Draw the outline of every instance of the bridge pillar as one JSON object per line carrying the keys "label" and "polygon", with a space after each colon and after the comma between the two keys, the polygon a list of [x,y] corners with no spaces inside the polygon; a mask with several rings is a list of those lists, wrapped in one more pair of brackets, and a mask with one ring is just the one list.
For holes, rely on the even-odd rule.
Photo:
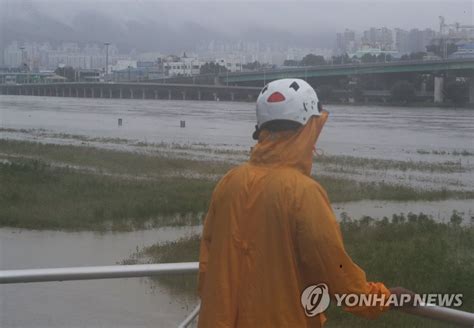
{"label": "bridge pillar", "polygon": [[119,98],[122,99],[123,97],[123,90],[121,87],[119,90]]}
{"label": "bridge pillar", "polygon": [[435,76],[434,79],[434,103],[443,103],[444,101],[444,77],[440,76]]}
{"label": "bridge pillar", "polygon": [[201,92],[199,89],[197,95],[198,100],[201,100]]}
{"label": "bridge pillar", "polygon": [[469,82],[469,102],[470,104],[474,104],[474,75],[472,75]]}
{"label": "bridge pillar", "polygon": [[154,90],[154,99],[158,99],[158,91],[156,90]]}
{"label": "bridge pillar", "polygon": [[186,100],[186,92],[184,91],[182,91],[182,100]]}
{"label": "bridge pillar", "polygon": [[168,90],[168,100],[171,100],[172,98],[172,94],[171,90]]}
{"label": "bridge pillar", "polygon": [[421,91],[424,95],[426,92],[426,83],[424,80],[421,84]]}
{"label": "bridge pillar", "polygon": [[146,99],[146,96],[145,89],[142,89],[142,99]]}

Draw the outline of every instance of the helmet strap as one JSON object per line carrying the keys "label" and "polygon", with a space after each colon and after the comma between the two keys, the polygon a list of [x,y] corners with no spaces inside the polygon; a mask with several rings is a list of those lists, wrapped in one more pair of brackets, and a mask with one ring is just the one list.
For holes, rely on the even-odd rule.
{"label": "helmet strap", "polygon": [[261,131],[258,126],[259,125],[255,125],[255,130],[252,135],[252,137],[254,140],[258,140],[259,136],[259,135]]}

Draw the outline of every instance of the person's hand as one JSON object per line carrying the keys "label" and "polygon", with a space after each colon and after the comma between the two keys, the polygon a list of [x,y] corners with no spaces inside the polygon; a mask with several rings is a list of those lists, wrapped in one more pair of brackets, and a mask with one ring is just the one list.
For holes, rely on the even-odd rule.
{"label": "person's hand", "polygon": [[413,307],[414,305],[414,299],[416,294],[414,292],[403,287],[393,287],[388,289],[391,293],[391,294],[396,295],[396,297],[398,306],[391,306],[392,309],[402,308],[407,307]]}

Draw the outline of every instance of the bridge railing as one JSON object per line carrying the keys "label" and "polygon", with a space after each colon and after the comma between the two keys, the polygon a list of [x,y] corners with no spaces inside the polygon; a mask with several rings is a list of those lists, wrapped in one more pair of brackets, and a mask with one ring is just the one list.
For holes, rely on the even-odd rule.
{"label": "bridge railing", "polygon": [[[196,273],[198,270],[198,262],[186,262],[184,263],[172,263],[156,264],[134,265],[123,265],[103,266],[56,268],[16,270],[6,270],[0,271],[0,284],[30,283],[39,282],[65,281],[78,280],[103,279],[154,276],[176,274]],[[403,308],[402,311],[414,315],[447,322],[460,325],[474,327],[474,313],[467,312],[428,304],[418,306],[409,308]],[[178,327],[184,328],[191,324],[197,316],[200,309],[199,303],[192,312]]]}

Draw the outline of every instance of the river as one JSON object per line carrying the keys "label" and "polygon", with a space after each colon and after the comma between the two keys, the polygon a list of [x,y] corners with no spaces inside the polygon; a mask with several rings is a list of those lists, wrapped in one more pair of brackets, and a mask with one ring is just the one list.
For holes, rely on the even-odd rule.
{"label": "river", "polygon": [[[250,137],[255,125],[255,105],[250,103],[147,100],[88,99],[15,96],[0,96],[0,118],[1,138],[61,142],[60,134],[71,134],[91,137],[120,138],[151,143],[205,144],[215,148],[248,149],[254,142]],[[153,288],[147,279],[130,278],[114,280],[26,284],[0,286],[0,327],[170,327],[177,323],[192,310],[193,302],[179,298],[164,287]],[[401,160],[445,161],[445,157],[437,155],[441,152],[451,153],[463,151],[474,154],[474,111],[467,109],[418,108],[327,105],[331,115],[318,147],[327,154]],[[0,229],[0,269],[11,269],[114,264],[129,257],[137,248],[174,239],[200,230],[199,226],[120,233],[109,233],[42,231],[31,231],[16,229]],[[459,201],[404,203],[371,201],[335,204],[336,213],[347,212],[354,217],[361,215],[383,216],[402,211],[426,211],[434,216],[445,218],[454,209],[461,209],[471,216],[474,212],[472,201]],[[454,178],[464,181],[468,189],[474,190],[472,173]],[[44,131],[58,136],[43,140],[35,131]],[[455,157],[472,166],[473,156]],[[180,128],[180,120],[186,120],[186,128]],[[117,124],[119,117],[123,123],[121,127]]]}
{"label": "river", "polygon": [[[211,145],[248,148],[255,143],[251,138],[255,123],[255,104],[233,102],[143,100],[12,96],[0,96],[0,127],[18,129],[44,129],[53,132],[103,137],[134,139],[146,142],[202,143]],[[464,149],[474,153],[474,111],[470,109],[418,108],[363,106],[342,106],[332,105],[325,108],[330,112],[330,117],[320,140],[319,147],[328,153],[372,157],[382,157],[387,159],[414,158],[418,155],[417,150],[429,150],[448,151]],[[186,128],[180,128],[180,120],[186,120]],[[123,126],[118,126],[118,118],[122,118]]]}
{"label": "river", "polygon": [[[129,278],[123,279],[84,281],[74,281],[58,283],[41,283],[0,285],[0,327],[151,327],[172,327],[184,319],[194,305],[193,300],[177,297],[166,287],[153,284],[146,278]],[[13,269],[83,266],[98,265],[114,265],[132,255],[137,249],[159,242],[171,241],[201,231],[201,227],[181,227],[179,228],[164,228],[141,231],[113,233],[43,231],[32,231],[6,228],[0,229],[0,270]]]}

